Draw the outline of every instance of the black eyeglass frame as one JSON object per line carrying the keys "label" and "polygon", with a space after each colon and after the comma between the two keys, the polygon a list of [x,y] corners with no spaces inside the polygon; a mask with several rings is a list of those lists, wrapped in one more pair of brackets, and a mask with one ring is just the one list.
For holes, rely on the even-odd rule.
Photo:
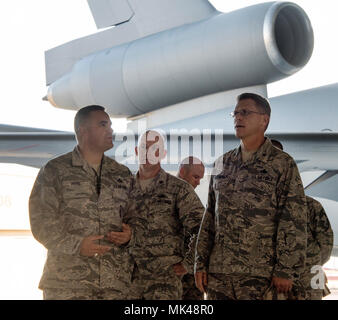
{"label": "black eyeglass frame", "polygon": [[239,111],[234,111],[230,113],[230,115],[233,119],[234,118],[239,114],[244,117],[246,117],[253,113],[259,114],[262,115],[267,114],[265,113],[259,112],[243,109]]}

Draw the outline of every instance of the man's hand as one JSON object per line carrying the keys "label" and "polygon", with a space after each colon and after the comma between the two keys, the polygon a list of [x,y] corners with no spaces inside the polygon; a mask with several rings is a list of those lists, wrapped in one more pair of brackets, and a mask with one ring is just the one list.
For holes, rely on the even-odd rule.
{"label": "man's hand", "polygon": [[283,278],[273,277],[272,279],[272,283],[276,288],[278,293],[281,293],[288,294],[289,291],[291,291],[293,284],[294,283],[290,280]]}
{"label": "man's hand", "polygon": [[180,263],[176,263],[178,264],[173,265],[173,268],[176,275],[179,276],[185,275],[187,272],[187,271],[184,266]]}
{"label": "man's hand", "polygon": [[83,239],[81,245],[80,250],[80,254],[84,256],[91,257],[97,255],[95,254],[102,255],[111,249],[112,248],[108,246],[98,245],[98,244],[94,242],[96,241],[104,238],[104,236],[93,235],[95,236],[90,236]]}
{"label": "man's hand", "polygon": [[207,273],[205,272],[196,272],[195,275],[195,282],[196,286],[202,293],[206,293],[207,281]]}
{"label": "man's hand", "polygon": [[108,240],[118,245],[121,245],[126,243],[130,241],[131,237],[131,229],[129,225],[123,223],[122,226],[122,232],[113,232],[113,231],[107,234],[107,236]]}

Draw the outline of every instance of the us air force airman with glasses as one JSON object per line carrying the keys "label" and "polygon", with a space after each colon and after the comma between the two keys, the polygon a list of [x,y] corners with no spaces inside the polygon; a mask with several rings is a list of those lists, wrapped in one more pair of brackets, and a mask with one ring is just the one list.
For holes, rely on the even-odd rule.
{"label": "us air force airman with glasses", "polygon": [[268,100],[254,93],[244,93],[237,97],[237,104],[233,113],[236,136],[240,139],[240,146],[226,153],[215,162],[214,171],[210,181],[207,207],[203,217],[197,241],[196,250],[195,280],[198,288],[203,292],[207,292],[208,299],[239,299],[250,300],[263,299],[264,294],[272,284],[280,292],[289,292],[295,280],[298,280],[304,267],[306,242],[306,202],[300,176],[295,161],[287,154],[272,146],[271,141],[264,136],[270,120],[271,109]]}
{"label": "us air force airman with glasses", "polygon": [[254,113],[263,115],[265,113],[252,111],[250,110],[243,109],[239,111],[234,111],[230,113],[230,116],[234,118],[238,115],[242,116],[243,117],[249,116],[250,114]]}

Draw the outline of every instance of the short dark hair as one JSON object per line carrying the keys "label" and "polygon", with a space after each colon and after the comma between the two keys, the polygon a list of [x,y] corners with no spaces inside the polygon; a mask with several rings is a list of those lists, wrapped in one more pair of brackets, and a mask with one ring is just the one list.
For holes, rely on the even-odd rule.
{"label": "short dark hair", "polygon": [[259,95],[254,93],[241,93],[237,98],[237,102],[247,99],[252,99],[259,108],[266,114],[270,117],[271,113],[271,108],[268,100],[262,96]]}
{"label": "short dark hair", "polygon": [[77,133],[80,127],[88,118],[91,112],[96,111],[105,111],[105,108],[101,106],[97,105],[89,105],[78,110],[75,116],[74,121],[74,131]]}
{"label": "short dark hair", "polygon": [[283,146],[281,142],[277,140],[273,139],[271,139],[271,142],[273,145],[274,146],[282,150],[283,150]]}

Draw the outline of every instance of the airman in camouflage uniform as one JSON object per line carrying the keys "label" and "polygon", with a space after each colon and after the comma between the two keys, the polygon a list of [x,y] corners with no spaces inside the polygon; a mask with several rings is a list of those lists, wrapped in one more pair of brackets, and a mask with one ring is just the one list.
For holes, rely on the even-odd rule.
{"label": "airman in camouflage uniform", "polygon": [[[195,189],[200,183],[200,181],[204,176],[205,168],[201,160],[195,157],[190,156],[184,159],[183,159],[179,167],[179,170],[177,174],[178,177],[187,182]],[[195,280],[193,272],[188,272],[187,274],[183,275],[182,282],[183,289],[183,293],[182,300],[203,300],[203,295],[195,285]],[[191,246],[195,246],[195,243],[192,243]],[[189,244],[185,244],[187,248]]]}
{"label": "airman in camouflage uniform", "polygon": [[[304,272],[301,276],[301,285],[304,292],[304,299],[309,300],[321,300],[323,296],[328,295],[330,291],[326,284],[327,280],[326,276],[321,267],[323,265],[329,260],[333,245],[333,232],[328,218],[322,205],[316,200],[306,195],[307,209],[307,237],[306,260],[306,264]],[[274,146],[283,150],[283,146],[280,141],[272,139],[271,141]],[[312,274],[311,270],[314,266],[315,268]],[[315,278],[319,279],[317,283]],[[312,279],[315,282],[311,283]]]}
{"label": "airman in camouflage uniform", "polygon": [[[321,267],[323,265],[329,260],[333,245],[333,232],[328,218],[322,205],[314,199],[308,196],[306,196],[308,210],[307,231],[308,238],[307,238],[306,261],[306,267],[304,272],[301,277],[301,280],[306,291],[306,300],[318,300],[322,299],[323,295],[326,277],[324,272]],[[314,280],[311,286],[311,280],[315,277],[317,272],[321,273],[318,275],[323,277],[317,284]],[[311,269],[315,266],[319,268],[315,272],[311,274]]]}
{"label": "airman in camouflage uniform", "polygon": [[193,271],[193,247],[189,246],[190,252],[183,244],[193,242],[198,232],[204,209],[198,197],[191,186],[184,181],[167,173],[161,168],[160,161],[165,157],[164,142],[162,137],[155,131],[149,131],[141,137],[139,146],[136,151],[140,162],[139,170],[135,178],[135,183],[132,193],[135,208],[132,217],[128,222],[133,230],[132,246],[130,244],[130,252],[136,262],[132,284],[131,295],[132,299],[160,299],[165,300],[182,298],[182,288],[181,277],[188,271]]}
{"label": "airman in camouflage uniform", "polygon": [[241,140],[241,146],[225,154],[216,161],[214,171],[210,181],[207,207],[202,222],[197,241],[195,275],[197,285],[202,292],[207,287],[208,299],[262,299],[265,291],[272,285],[280,292],[288,293],[304,269],[306,242],[306,203],[302,184],[296,164],[290,156],[272,145],[269,139],[263,136],[270,118],[270,107],[266,99],[253,94],[243,94],[238,97],[238,102],[234,113],[236,134]]}
{"label": "airman in camouflage uniform", "polygon": [[[124,231],[129,227],[122,223],[123,219],[128,207],[128,200],[133,178],[128,168],[103,155],[104,151],[112,147],[112,132],[110,119],[100,106],[90,106],[80,110],[75,119],[75,126],[79,145],[71,152],[49,161],[40,171],[37,178],[30,196],[29,206],[31,229],[35,238],[47,248],[48,252],[47,259],[39,286],[44,292],[44,299],[126,299],[131,279],[133,263],[125,244],[130,238],[130,232]],[[117,244],[109,242],[105,236],[113,231],[124,236],[128,233],[125,240]]]}

